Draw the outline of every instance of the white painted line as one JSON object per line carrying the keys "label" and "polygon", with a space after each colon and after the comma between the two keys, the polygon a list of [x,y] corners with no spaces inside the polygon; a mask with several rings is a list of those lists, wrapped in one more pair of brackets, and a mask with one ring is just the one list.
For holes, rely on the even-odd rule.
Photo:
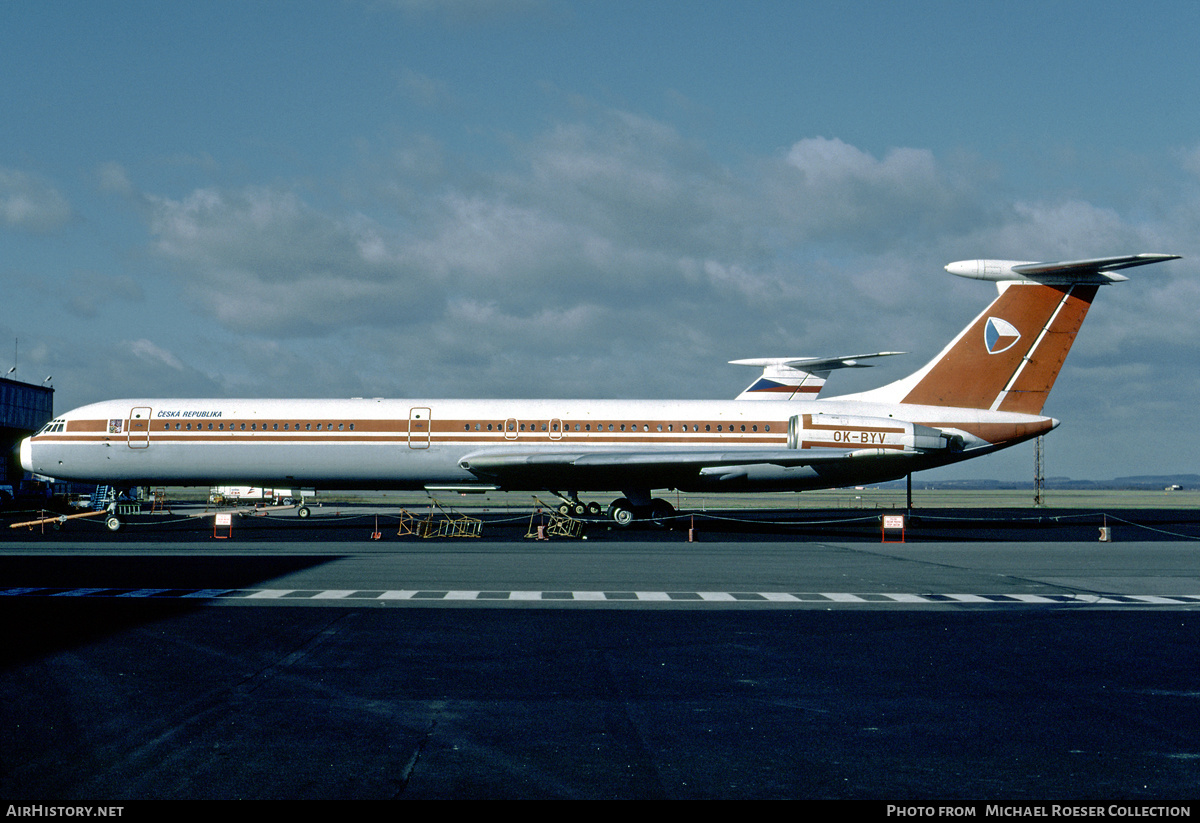
{"label": "white painted line", "polygon": [[476,600],[481,591],[477,590],[473,591],[460,590],[456,591],[448,591],[443,599],[446,600]]}
{"label": "white painted line", "polygon": [[835,602],[852,602],[859,603],[866,602],[860,597],[856,595],[845,593],[820,593],[821,596]]}
{"label": "white painted line", "polygon": [[669,595],[665,592],[634,592],[639,601],[670,601]]}
{"label": "white painted line", "polygon": [[946,594],[943,596],[948,597],[960,602],[987,603],[992,603],[996,602],[984,596],[969,594]]}
{"label": "white painted line", "polygon": [[355,593],[358,590],[325,590],[314,595],[312,599],[340,599],[345,598]]}
{"label": "white painted line", "polygon": [[933,602],[926,598],[915,594],[900,594],[882,593],[882,596],[886,597],[893,601],[907,603],[928,603]]}
{"label": "white painted line", "polygon": [[269,589],[267,590],[259,590],[248,595],[246,599],[269,599],[280,598],[295,591],[296,590],[281,590]]}
{"label": "white painted line", "polygon": [[542,600],[542,592],[538,591],[510,591],[508,600],[525,601]]}
{"label": "white painted line", "polygon": [[724,592],[697,592],[702,601],[719,602],[728,602],[732,601],[736,602],[736,598],[731,594]]}
{"label": "white painted line", "polygon": [[402,600],[411,599],[417,592],[417,590],[389,590],[381,593],[376,599],[387,600]]}
{"label": "white painted line", "polygon": [[571,593],[574,600],[581,601],[606,601],[605,593],[601,591],[572,591]]}
{"label": "white painted line", "polygon": [[791,594],[778,592],[760,592],[756,594],[771,602],[801,602],[800,599]]}

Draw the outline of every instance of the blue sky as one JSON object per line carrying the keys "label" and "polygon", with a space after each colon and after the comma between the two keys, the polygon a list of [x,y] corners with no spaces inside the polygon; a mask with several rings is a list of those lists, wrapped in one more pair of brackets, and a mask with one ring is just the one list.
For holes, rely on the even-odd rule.
{"label": "blue sky", "polygon": [[[53,374],[58,410],[121,396],[732,397],[755,376],[728,359],[904,349],[912,355],[831,379],[829,392],[865,389],[916,369],[992,298],[992,287],[946,276],[943,264],[972,257],[1049,260],[1143,252],[1181,253],[1187,259],[1135,271],[1131,282],[1102,291],[1045,410],[1065,422],[1047,441],[1048,474],[1090,478],[1198,470],[1187,446],[1200,401],[1197,262],[1200,258],[1199,4],[1192,2],[570,2],[566,0],[331,0],[327,2],[8,2],[0,7],[0,363],[17,356],[18,376],[33,383]],[[1025,478],[1032,474],[1032,447],[942,471],[942,476]]]}

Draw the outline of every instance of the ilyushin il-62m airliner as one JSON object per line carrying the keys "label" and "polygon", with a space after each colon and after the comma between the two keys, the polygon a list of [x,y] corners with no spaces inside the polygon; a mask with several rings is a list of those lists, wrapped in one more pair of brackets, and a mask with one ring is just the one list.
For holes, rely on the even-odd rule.
{"label": "ilyushin il-62m airliner", "polygon": [[817,396],[830,372],[895,352],[832,358],[768,358],[732,362],[763,368],[762,375],[734,400],[128,399],[94,403],[60,415],[19,446],[22,467],[41,476],[129,487],[147,485],[273,485],[332,489],[521,490],[554,492],[573,512],[600,514],[601,505],[580,501],[580,492],[621,491],[606,512],[620,526],[642,518],[661,522],[674,511],[654,490],[721,492],[796,491],[874,483],[987,454],[1050,432],[1059,422],[1040,412],[1099,286],[1126,280],[1119,270],[1174,259],[1177,255],[1141,254],[1055,263],[971,260],[945,266],[954,275],[996,282],[1000,295],[927,364],[907,377],[876,389],[837,397]]}

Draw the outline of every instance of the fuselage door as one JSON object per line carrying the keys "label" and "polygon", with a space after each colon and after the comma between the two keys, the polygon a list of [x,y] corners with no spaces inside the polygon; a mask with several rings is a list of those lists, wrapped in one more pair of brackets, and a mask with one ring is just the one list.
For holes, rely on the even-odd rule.
{"label": "fuselage door", "polygon": [[560,418],[551,418],[549,425],[549,438],[552,440],[559,440],[562,436],[563,424]]}
{"label": "fuselage door", "polygon": [[504,425],[504,436],[506,440],[516,440],[518,436],[518,420],[515,418],[508,418]]}
{"label": "fuselage door", "polygon": [[135,407],[131,409],[127,431],[127,443],[130,448],[148,448],[151,414],[152,410],[148,407]]}
{"label": "fuselage door", "polygon": [[411,449],[425,449],[429,447],[431,434],[431,409],[426,407],[415,407],[410,409],[408,432],[408,444]]}

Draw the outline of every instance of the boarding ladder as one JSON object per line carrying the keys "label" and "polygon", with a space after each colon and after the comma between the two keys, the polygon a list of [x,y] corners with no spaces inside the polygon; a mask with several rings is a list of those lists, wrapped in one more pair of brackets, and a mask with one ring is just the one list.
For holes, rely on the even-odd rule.
{"label": "boarding ladder", "polygon": [[105,509],[110,501],[113,497],[113,491],[111,486],[105,485],[98,485],[91,495],[89,504],[91,509],[97,511]]}

